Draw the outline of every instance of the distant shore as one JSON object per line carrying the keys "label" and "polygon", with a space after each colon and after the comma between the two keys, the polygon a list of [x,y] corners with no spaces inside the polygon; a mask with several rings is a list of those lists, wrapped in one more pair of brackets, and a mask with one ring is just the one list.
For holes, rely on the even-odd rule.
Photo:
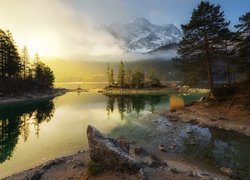
{"label": "distant shore", "polygon": [[27,93],[21,95],[17,95],[11,94],[13,95],[4,96],[0,97],[0,105],[6,104],[10,104],[15,103],[29,101],[35,101],[44,99],[51,98],[65,94],[68,91],[65,89],[60,89],[56,88],[54,89],[41,91],[37,92]]}
{"label": "distant shore", "polygon": [[118,88],[113,88],[106,90],[108,89],[103,89],[101,93],[102,93],[105,95],[134,95],[138,94],[143,95],[163,95],[173,93],[208,93],[209,91],[208,89],[192,88],[179,88],[181,89],[173,88],[163,87],[160,87],[156,88],[150,88],[136,89]]}

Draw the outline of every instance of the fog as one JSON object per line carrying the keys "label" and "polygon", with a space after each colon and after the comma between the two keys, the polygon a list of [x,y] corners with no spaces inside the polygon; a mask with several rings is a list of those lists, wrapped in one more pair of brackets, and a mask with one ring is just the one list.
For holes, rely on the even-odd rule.
{"label": "fog", "polygon": [[0,28],[6,30],[8,29],[12,32],[18,46],[21,47],[24,45],[28,46],[31,55],[37,52],[39,52],[42,57],[62,57],[66,59],[71,58],[89,59],[102,56],[107,56],[111,55],[115,57],[124,53],[119,43],[109,34],[101,29],[100,24],[95,24],[87,14],[77,12],[71,7],[59,0],[36,0],[38,1],[30,0],[1,0],[0,13],[1,21]]}

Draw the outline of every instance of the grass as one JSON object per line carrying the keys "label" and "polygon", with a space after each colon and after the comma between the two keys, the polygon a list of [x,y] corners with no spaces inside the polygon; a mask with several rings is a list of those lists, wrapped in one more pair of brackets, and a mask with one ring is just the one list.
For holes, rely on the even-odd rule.
{"label": "grass", "polygon": [[169,103],[170,107],[170,111],[176,110],[184,107],[184,102],[183,98],[180,97],[175,95],[171,95],[170,98]]}
{"label": "grass", "polygon": [[88,175],[89,176],[93,176],[98,174],[102,172],[103,171],[103,167],[99,164],[91,160],[91,161],[88,162],[86,168],[86,172]]}

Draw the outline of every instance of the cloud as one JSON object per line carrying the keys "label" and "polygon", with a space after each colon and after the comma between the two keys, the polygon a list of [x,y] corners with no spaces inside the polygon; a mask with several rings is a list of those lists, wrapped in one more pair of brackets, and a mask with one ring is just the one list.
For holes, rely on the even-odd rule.
{"label": "cloud", "polygon": [[0,28],[5,30],[8,29],[12,32],[15,40],[20,48],[24,45],[28,46],[31,54],[33,54],[37,51],[43,56],[59,56],[62,58],[76,58],[89,59],[102,56],[119,56],[124,53],[118,41],[95,24],[89,15],[78,11],[74,11],[73,7],[67,5],[64,1],[54,0],[21,0],[1,0],[0,13],[1,21]]}

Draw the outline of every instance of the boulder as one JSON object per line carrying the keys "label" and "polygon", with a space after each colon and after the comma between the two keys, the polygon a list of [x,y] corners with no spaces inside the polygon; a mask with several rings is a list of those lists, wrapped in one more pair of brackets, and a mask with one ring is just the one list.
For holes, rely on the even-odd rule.
{"label": "boulder", "polygon": [[121,136],[116,139],[116,140],[119,145],[125,152],[129,153],[130,143],[128,139],[124,136]]}
{"label": "boulder", "polygon": [[126,143],[120,143],[126,141],[115,140],[105,135],[100,132],[95,128],[93,126],[89,125],[87,129],[87,136],[89,145],[90,155],[91,159],[96,162],[101,163],[105,168],[114,170],[119,171],[125,171],[131,173],[135,173],[139,171],[142,167],[141,163],[137,160],[132,157],[128,154],[128,151]]}

